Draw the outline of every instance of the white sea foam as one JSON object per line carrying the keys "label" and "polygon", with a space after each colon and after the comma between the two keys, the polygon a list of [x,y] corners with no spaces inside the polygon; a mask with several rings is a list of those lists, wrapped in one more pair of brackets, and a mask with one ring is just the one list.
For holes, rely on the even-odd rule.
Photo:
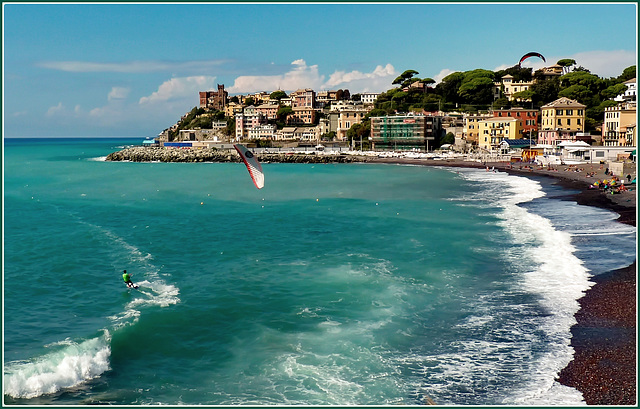
{"label": "white sea foam", "polygon": [[503,173],[485,173],[476,171],[463,173],[469,179],[488,183],[483,196],[491,202],[491,195],[495,198],[492,204],[503,209],[499,216],[503,227],[511,236],[514,244],[521,246],[519,250],[511,249],[512,254],[505,254],[505,259],[521,272],[523,290],[540,296],[540,304],[548,314],[534,321],[545,334],[547,352],[539,356],[531,357],[535,363],[522,374],[520,388],[512,390],[502,403],[507,404],[584,404],[581,394],[574,389],[564,387],[555,381],[558,372],[572,360],[573,350],[569,345],[571,335],[570,328],[575,322],[574,316],[579,308],[577,301],[592,284],[589,280],[590,275],[580,259],[575,256],[576,249],[571,243],[571,234],[555,229],[550,220],[529,211],[517,204],[528,202],[545,195],[539,183],[527,178],[511,176]]}
{"label": "white sea foam", "polygon": [[29,361],[14,362],[6,365],[4,375],[4,394],[16,398],[32,398],[46,394],[52,394],[58,392],[62,389],[76,386],[86,381],[97,377],[109,369],[109,358],[111,353],[110,344],[110,336],[107,330],[102,336],[77,343],[69,340],[58,343],[62,348]]}

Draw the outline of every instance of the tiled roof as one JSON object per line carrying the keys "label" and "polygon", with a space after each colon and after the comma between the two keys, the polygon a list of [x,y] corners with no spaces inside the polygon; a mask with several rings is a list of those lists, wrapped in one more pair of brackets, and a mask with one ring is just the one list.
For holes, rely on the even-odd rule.
{"label": "tiled roof", "polygon": [[586,105],[581,104],[578,102],[565,97],[562,97],[554,101],[543,106],[541,107],[544,108],[586,108]]}

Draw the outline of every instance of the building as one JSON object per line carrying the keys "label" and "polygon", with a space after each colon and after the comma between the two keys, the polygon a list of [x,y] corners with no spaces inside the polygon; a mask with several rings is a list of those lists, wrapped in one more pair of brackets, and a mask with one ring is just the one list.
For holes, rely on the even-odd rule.
{"label": "building", "polygon": [[442,137],[442,118],[438,116],[432,116],[409,114],[404,115],[377,117],[371,117],[371,135],[372,149],[385,151],[406,150],[415,150],[426,151],[433,150],[438,142]]}
{"label": "building", "polygon": [[293,109],[297,108],[314,109],[316,96],[315,92],[311,89],[300,89],[290,94],[290,98],[292,99],[292,104],[291,106]]}
{"label": "building", "polygon": [[509,101],[529,101],[532,99],[520,99],[513,97],[516,93],[528,90],[533,84],[533,81],[513,81],[514,77],[508,74],[501,78],[501,82],[494,82],[494,99],[500,98],[503,94]]}
{"label": "building", "polygon": [[495,117],[483,120],[478,122],[479,132],[478,148],[490,151],[494,151],[498,150],[502,140],[507,139],[522,139],[522,134],[521,121],[515,118],[509,117]]}
{"label": "building", "polygon": [[[605,108],[604,115],[604,125],[602,130],[603,146],[634,146],[634,140],[633,136],[635,130],[636,120],[636,102],[625,102],[612,107]],[[628,135],[628,127],[632,128],[633,133],[630,138]]]}
{"label": "building", "polygon": [[637,101],[637,82],[635,77],[623,83],[627,88],[623,94],[617,96],[614,100],[619,102],[630,101]]}
{"label": "building", "polygon": [[515,107],[517,108],[493,110],[493,117],[512,117],[521,121],[522,137],[531,137],[535,134],[537,134],[538,129],[539,111],[536,109],[530,109]]}
{"label": "building", "polygon": [[467,144],[477,147],[479,144],[479,122],[483,120],[491,118],[493,116],[489,113],[484,113],[480,114],[463,114],[463,133],[462,138],[466,140]]}
{"label": "building", "polygon": [[260,113],[270,120],[274,120],[277,119],[277,112],[279,108],[279,105],[273,104],[261,104],[255,108],[256,112]]}
{"label": "building", "polygon": [[556,145],[562,141],[571,141],[584,140],[585,137],[590,140],[590,135],[584,133],[586,114],[585,110],[586,106],[566,97],[562,97],[554,101],[541,107],[539,123],[538,142],[540,144]]}
{"label": "building", "polygon": [[312,108],[298,107],[294,107],[292,113],[287,116],[287,124],[294,125],[314,124],[316,117],[316,111]]}
{"label": "building", "polygon": [[548,67],[544,67],[540,69],[535,71],[534,77],[541,76],[544,80],[562,76],[565,72],[564,71],[564,67],[556,64]]}
{"label": "building", "polygon": [[283,127],[283,128],[277,131],[275,140],[294,140],[296,136],[294,136],[296,128],[294,127]]}
{"label": "building", "polygon": [[236,123],[236,127],[235,134],[237,141],[248,137],[249,131],[252,128],[267,124],[267,118],[260,113],[239,113],[235,115]]}
{"label": "building", "polygon": [[338,127],[336,131],[336,139],[342,141],[346,140],[346,135],[348,130],[355,124],[361,124],[368,111],[366,110],[355,106],[350,108],[344,108],[338,112]]}
{"label": "building", "polygon": [[176,142],[181,141],[206,141],[208,140],[217,141],[220,135],[218,130],[210,129],[189,129],[185,130],[180,130]]}
{"label": "building", "polygon": [[203,108],[207,110],[214,110],[223,111],[227,103],[228,93],[224,89],[224,85],[217,84],[218,90],[216,91],[209,91],[199,92],[200,102],[200,108]]}
{"label": "building", "polygon": [[271,140],[275,139],[276,135],[277,128],[275,125],[266,124],[260,125],[249,128],[247,132],[247,137],[250,139],[254,139]]}
{"label": "building", "polygon": [[523,151],[527,151],[531,150],[534,145],[535,147],[535,141],[528,139],[505,139],[499,142],[500,154],[506,154],[515,153],[518,157],[523,158]]}
{"label": "building", "polygon": [[316,102],[316,106],[317,108],[321,108],[328,104],[329,103],[336,100],[337,96],[337,91],[320,91],[317,95]]}
{"label": "building", "polygon": [[243,111],[243,105],[239,103],[231,102],[225,106],[224,110],[225,116],[230,117],[235,117],[236,114],[244,112]]}
{"label": "building", "polygon": [[381,93],[367,92],[362,92],[364,93],[360,93],[361,102],[366,105],[373,105],[377,99],[380,94]]}

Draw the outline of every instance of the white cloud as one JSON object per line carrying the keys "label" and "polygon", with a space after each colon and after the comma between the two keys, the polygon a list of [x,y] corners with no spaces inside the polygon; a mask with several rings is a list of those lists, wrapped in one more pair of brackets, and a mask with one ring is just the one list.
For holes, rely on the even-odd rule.
{"label": "white cloud", "polygon": [[157,91],[148,96],[140,98],[139,104],[145,104],[157,102],[164,102],[179,99],[197,99],[199,91],[213,90],[215,86],[216,76],[193,76],[189,77],[173,78],[161,84]]}
{"label": "white cloud", "polygon": [[390,87],[393,80],[398,74],[395,69],[390,63],[385,66],[378,65],[373,72],[365,73],[355,70],[350,72],[338,71],[334,72],[323,86],[323,88],[346,88],[353,92],[382,91],[386,90]]}
{"label": "white cloud", "polygon": [[209,60],[180,62],[160,61],[151,60],[147,61],[132,61],[117,63],[110,63],[79,61],[46,61],[36,64],[41,67],[68,72],[106,72],[129,73],[143,73],[161,71],[182,71],[191,70],[206,71],[219,66],[227,62],[227,60]]}
{"label": "white cloud", "polygon": [[228,92],[233,93],[245,93],[263,91],[271,91],[279,89],[286,91],[294,91],[301,88],[306,88],[319,89],[325,77],[318,74],[318,65],[308,66],[304,60],[299,59],[290,63],[293,67],[290,71],[281,75],[265,76],[241,76],[236,78],[232,87],[228,88]]}
{"label": "white cloud", "polygon": [[113,87],[109,93],[108,96],[108,101],[126,99],[130,92],[130,89],[125,87]]}
{"label": "white cloud", "polygon": [[365,73],[355,70],[350,72],[335,71],[325,83],[325,76],[319,74],[318,65],[308,65],[302,58],[291,62],[292,67],[289,71],[281,75],[263,76],[241,76],[236,78],[234,84],[227,90],[231,93],[245,93],[263,91],[271,91],[279,89],[290,92],[302,88],[310,88],[316,90],[340,88],[349,89],[352,93],[368,91],[383,91],[389,88],[394,78],[398,75],[394,68],[391,64],[379,65],[371,72]]}
{"label": "white cloud", "polygon": [[61,101],[59,104],[55,106],[50,107],[47,111],[46,114],[46,116],[50,117],[55,116],[63,112],[64,112],[65,109]]}
{"label": "white cloud", "polygon": [[566,58],[574,59],[577,65],[586,68],[592,73],[597,75],[603,78],[616,77],[622,74],[623,70],[628,67],[636,64],[636,54],[634,51],[622,50],[616,50],[612,51],[592,51],[577,53],[573,55],[554,59],[554,63],[558,60]]}

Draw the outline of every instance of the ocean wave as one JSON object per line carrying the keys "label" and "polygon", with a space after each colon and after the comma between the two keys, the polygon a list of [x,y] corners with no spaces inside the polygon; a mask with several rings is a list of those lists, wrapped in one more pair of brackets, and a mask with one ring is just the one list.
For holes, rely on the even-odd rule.
{"label": "ocean wave", "polygon": [[32,398],[47,394],[52,394],[66,388],[71,388],[89,380],[98,377],[110,368],[109,359],[111,353],[109,332],[105,330],[102,336],[94,338],[78,343],[68,340],[59,343],[63,348],[33,359],[27,362],[18,362],[10,363],[5,367],[4,378],[4,394],[14,398]]}

